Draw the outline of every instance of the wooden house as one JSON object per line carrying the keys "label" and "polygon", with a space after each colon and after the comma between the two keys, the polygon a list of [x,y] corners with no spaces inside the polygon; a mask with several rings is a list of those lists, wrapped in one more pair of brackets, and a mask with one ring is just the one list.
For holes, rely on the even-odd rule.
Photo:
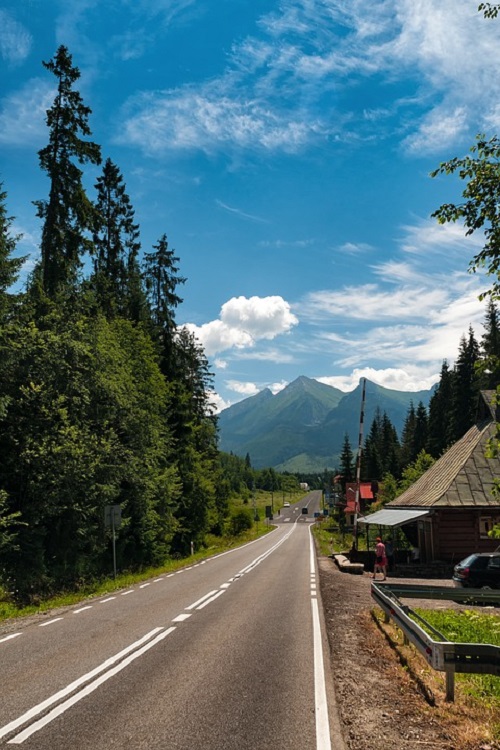
{"label": "wooden house", "polygon": [[[496,435],[497,414],[492,403],[494,395],[493,391],[483,391],[481,395],[477,423],[457,442],[449,449],[407,490],[377,513],[365,518],[365,522],[391,526],[414,524],[413,534],[423,562],[457,562],[473,552],[493,551],[499,544],[499,540],[491,539],[487,534],[495,524],[500,524],[500,494],[494,494],[495,479],[500,479],[500,457],[487,458],[488,442]],[[384,524],[382,514],[392,514],[392,521]]]}

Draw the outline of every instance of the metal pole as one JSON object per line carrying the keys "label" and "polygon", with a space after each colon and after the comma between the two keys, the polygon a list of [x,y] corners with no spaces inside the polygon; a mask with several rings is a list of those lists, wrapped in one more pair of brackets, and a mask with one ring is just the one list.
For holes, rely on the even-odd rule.
{"label": "metal pole", "polygon": [[453,664],[451,665],[446,665],[445,671],[446,677],[446,693],[445,700],[449,702],[454,702],[454,690],[455,682],[454,678],[455,672]]}
{"label": "metal pole", "polygon": [[357,523],[359,508],[360,484],[361,462],[363,438],[364,418],[364,409],[366,389],[366,378],[363,378],[362,394],[359,429],[358,442],[358,449],[356,463],[356,487],[354,521],[354,547],[357,551],[358,523]]}
{"label": "metal pole", "polygon": [[112,528],[112,536],[113,558],[113,564],[114,578],[116,581],[116,540],[115,527],[115,523],[114,506],[111,510]]}

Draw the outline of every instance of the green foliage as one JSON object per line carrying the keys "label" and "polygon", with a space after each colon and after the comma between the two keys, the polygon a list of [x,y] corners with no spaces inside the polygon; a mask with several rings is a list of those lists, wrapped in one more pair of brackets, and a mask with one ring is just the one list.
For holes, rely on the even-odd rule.
{"label": "green foliage", "polygon": [[[461,643],[486,643],[500,647],[500,617],[495,614],[485,614],[470,610],[459,612],[448,610],[423,610],[417,609],[416,612],[428,623],[441,633],[447,641]],[[456,674],[464,691],[481,700],[500,707],[500,678],[492,675],[484,674]]]}
{"label": "green foliage", "polygon": [[384,474],[390,473],[398,477],[400,468],[400,456],[401,450],[397,433],[387,414],[383,413],[377,408],[369,433],[365,441],[362,460],[362,477],[372,480],[380,480]]}
{"label": "green foliage", "polygon": [[[293,475],[281,477],[272,469],[256,471],[243,460],[221,455],[217,448],[217,422],[211,402],[212,377],[205,354],[193,334],[175,323],[175,310],[182,301],[175,289],[186,280],[179,275],[178,262],[163,235],[145,259],[143,278],[138,260],[140,245],[139,227],[119,169],[108,159],[96,184],[97,199],[94,205],[85,193],[81,165],[100,163],[100,147],[88,140],[90,111],[73,87],[80,74],[65,46],[44,67],[57,78],[57,94],[47,114],[49,144],[39,152],[40,164],[49,177],[49,199],[35,202],[43,224],[40,263],[33,273],[27,294],[8,294],[23,260],[11,258],[15,245],[5,207],[5,193],[0,189],[0,502],[0,588],[24,604],[63,590],[87,590],[112,569],[110,530],[105,527],[105,509],[112,504],[120,506],[122,522],[116,533],[117,570],[139,571],[162,565],[171,557],[189,556],[192,544],[202,550],[215,533],[225,538],[233,526],[241,539],[252,530],[253,518],[277,491],[295,493],[299,484]],[[229,520],[235,495],[253,502],[253,511],[238,512]],[[85,279],[83,259],[93,259],[92,273]]]}
{"label": "green foliage", "polygon": [[354,458],[348,435],[345,433],[342,450],[339,461],[339,471],[342,478],[342,484],[345,492],[345,482],[351,482],[354,478],[355,469],[354,462]]}
{"label": "green foliage", "polygon": [[134,219],[134,211],[129,197],[126,192],[123,178],[117,166],[108,158],[96,183],[97,197],[96,207],[98,215],[93,235],[93,273],[90,278],[90,285],[94,291],[99,309],[109,318],[120,316],[138,322],[142,320],[146,299],[142,289],[137,258],[140,247],[139,228]]}
{"label": "green foliage", "polygon": [[478,11],[482,11],[485,18],[493,18],[491,19],[497,18],[500,9],[500,5],[493,5],[490,3],[480,3],[478,7]]}
{"label": "green foliage", "polygon": [[473,257],[470,266],[472,272],[485,267],[488,274],[494,278],[491,289],[485,294],[492,294],[494,298],[498,298],[500,291],[499,273],[500,269],[500,179],[500,142],[497,135],[488,140],[484,134],[479,134],[476,138],[476,143],[470,149],[471,154],[461,158],[456,157],[442,164],[430,174],[433,178],[440,174],[451,175],[457,173],[461,180],[465,181],[466,185],[462,192],[462,196],[465,200],[457,204],[450,203],[441,205],[432,215],[442,224],[462,220],[468,237],[478,230],[483,232],[486,240],[482,250]]}
{"label": "green foliage", "polygon": [[0,183],[0,328],[6,321],[6,317],[14,300],[14,295],[9,293],[9,289],[17,279],[19,271],[25,259],[24,257],[14,258],[13,253],[15,250],[18,237],[12,236],[10,232],[13,218],[7,216],[6,203],[7,194],[2,187],[2,183]]}
{"label": "green foliage", "polygon": [[1,422],[0,449],[4,458],[0,472],[0,486],[7,492],[10,513],[18,513],[25,524],[17,533],[16,548],[5,551],[3,565],[8,584],[26,598],[33,590],[48,591],[76,580],[95,576],[108,564],[109,546],[103,525],[105,504],[121,504],[125,521],[118,540],[119,562],[134,565],[156,564],[165,558],[175,526],[173,512],[180,487],[175,469],[169,463],[169,436],[165,428],[168,391],[154,358],[152,342],[147,336],[124,320],[110,324],[104,320],[62,319],[47,320],[43,329],[33,325],[17,333],[10,343],[17,349],[17,360],[10,372],[8,408]]}
{"label": "green foliage", "polygon": [[383,476],[376,505],[376,508],[381,507],[395,499],[400,492],[397,479],[389,472]]}
{"label": "green foliage", "polygon": [[253,524],[253,514],[249,509],[241,508],[233,513],[230,520],[232,533],[236,536],[247,530],[252,528]]}
{"label": "green foliage", "polygon": [[92,250],[92,244],[87,234],[95,225],[98,215],[83,187],[82,172],[76,164],[100,163],[100,147],[94,143],[79,137],[91,135],[88,120],[91,110],[85,105],[79,93],[72,88],[80,76],[79,70],[72,65],[72,58],[67,48],[60,45],[53,60],[43,63],[44,67],[56,77],[57,91],[52,107],[47,111],[47,123],[49,130],[49,144],[39,151],[40,166],[48,175],[50,182],[49,196],[47,200],[36,201],[38,215],[43,221],[41,248],[41,280],[43,291],[51,300],[57,295],[68,295],[77,281],[82,264],[82,255]]}
{"label": "green foliage", "polygon": [[398,483],[398,495],[401,494],[413,484],[434,464],[435,460],[422,449],[415,461],[410,464],[403,470],[401,479]]}

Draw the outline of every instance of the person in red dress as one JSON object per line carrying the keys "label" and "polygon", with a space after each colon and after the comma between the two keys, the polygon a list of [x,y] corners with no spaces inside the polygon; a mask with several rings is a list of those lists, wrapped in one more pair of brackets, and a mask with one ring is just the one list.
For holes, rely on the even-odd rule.
{"label": "person in red dress", "polygon": [[375,579],[378,572],[382,573],[383,577],[381,580],[386,581],[388,559],[387,561],[386,550],[385,545],[380,537],[376,538],[375,556],[375,560],[374,571],[371,577]]}

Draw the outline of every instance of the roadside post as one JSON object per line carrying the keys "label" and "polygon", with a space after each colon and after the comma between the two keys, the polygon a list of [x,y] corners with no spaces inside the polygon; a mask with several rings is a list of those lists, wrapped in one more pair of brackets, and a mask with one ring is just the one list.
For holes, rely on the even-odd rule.
{"label": "roadside post", "polygon": [[116,580],[116,529],[120,528],[121,524],[121,505],[107,505],[104,510],[105,528],[111,528],[112,532],[113,565],[113,571],[114,577]]}

